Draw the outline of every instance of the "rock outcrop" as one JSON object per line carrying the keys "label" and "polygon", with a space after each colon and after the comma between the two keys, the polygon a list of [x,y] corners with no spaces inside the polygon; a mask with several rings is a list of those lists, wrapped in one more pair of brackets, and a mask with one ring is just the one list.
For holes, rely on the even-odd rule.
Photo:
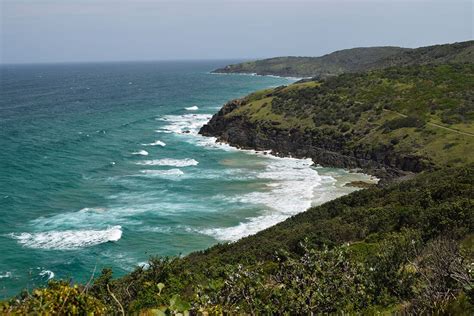
{"label": "rock outcrop", "polygon": [[216,137],[218,142],[223,142],[242,149],[271,150],[273,155],[282,156],[289,156],[299,158],[311,158],[315,163],[323,166],[350,169],[358,169],[386,180],[403,176],[416,172],[433,168],[430,164],[425,162],[414,156],[397,154],[388,146],[379,146],[376,150],[360,148],[352,149],[345,148],[346,139],[330,139],[322,137],[317,131],[303,131],[294,128],[288,130],[273,126],[271,122],[253,123],[244,115],[228,115],[243,104],[244,100],[238,99],[229,102],[223,106],[219,112],[215,114],[207,124],[202,127],[199,133],[203,135]]}

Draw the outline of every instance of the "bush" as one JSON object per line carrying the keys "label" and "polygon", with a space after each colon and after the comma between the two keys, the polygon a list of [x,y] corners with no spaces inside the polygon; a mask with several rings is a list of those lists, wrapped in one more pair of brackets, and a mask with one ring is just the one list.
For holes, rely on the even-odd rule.
{"label": "bush", "polygon": [[420,275],[419,282],[417,289],[416,297],[413,301],[412,310],[417,314],[425,313],[430,314],[437,312],[445,312],[449,306],[451,302],[457,298],[463,289],[469,296],[472,304],[472,299],[474,283],[474,275],[470,269],[470,262],[460,254],[457,241],[442,237],[436,239],[429,243],[418,259],[414,263],[415,268]]}
{"label": "bush", "polygon": [[382,128],[384,132],[390,132],[397,129],[404,128],[411,128],[409,127],[417,128],[421,127],[425,125],[424,121],[420,119],[415,117],[408,116],[406,117],[402,117],[394,119],[387,121],[383,124],[381,128]]}
{"label": "bush", "polygon": [[87,293],[87,289],[84,286],[72,285],[64,281],[53,281],[49,281],[48,287],[35,289],[32,293],[23,293],[18,299],[14,299],[0,304],[0,313],[5,314],[62,314],[66,315],[87,314],[91,314],[102,315],[107,313],[108,309],[101,301]]}

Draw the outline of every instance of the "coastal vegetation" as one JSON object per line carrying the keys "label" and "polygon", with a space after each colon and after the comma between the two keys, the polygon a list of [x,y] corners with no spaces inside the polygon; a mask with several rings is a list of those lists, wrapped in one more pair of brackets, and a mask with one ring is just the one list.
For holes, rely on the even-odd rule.
{"label": "coastal vegetation", "polygon": [[420,174],[415,179],[392,184],[386,187],[374,187],[353,193],[297,215],[282,223],[232,244],[224,244],[181,258],[152,258],[148,267],[140,267],[123,278],[115,279],[111,270],[106,269],[93,282],[83,285],[52,281],[46,288],[25,292],[18,297],[2,304],[2,313],[46,312],[117,313],[168,314],[189,312],[206,314],[235,313],[261,314],[290,312],[299,313],[321,313],[341,311],[370,313],[380,311],[419,312],[472,313],[474,304],[473,233],[474,226],[473,173],[472,165]]}
{"label": "coastal vegetation", "polygon": [[468,61],[472,58],[472,42],[412,50],[396,49],[378,49],[388,67],[376,67],[367,71],[304,80],[291,85],[258,91],[241,99],[230,101],[200,131],[237,147],[270,150],[275,154],[308,157],[321,165],[361,169],[384,178],[380,185],[371,186],[310,209],[263,231],[230,244],[222,244],[182,257],[152,257],[148,265],[139,267],[126,276],[115,278],[112,269],[106,269],[86,284],[52,280],[46,287],[24,292],[0,305],[0,314],[48,313],[71,314],[137,314],[146,315],[193,314],[299,314],[344,312],[370,314],[379,313],[474,314],[474,65]]}
{"label": "coastal vegetation", "polygon": [[220,140],[240,147],[266,150],[270,149],[279,154],[308,157],[324,165],[333,166],[359,167],[383,177],[400,171],[415,172],[434,169],[445,166],[461,166],[474,162],[474,89],[474,63],[460,63],[459,64],[421,65],[389,68],[361,73],[347,74],[316,81],[306,81],[283,87],[257,92],[242,99],[229,102],[202,130],[202,134],[217,136]]}
{"label": "coastal vegetation", "polygon": [[350,72],[359,72],[396,66],[401,66],[451,63],[474,62],[474,41],[467,41],[458,43],[429,46],[413,49],[389,46],[385,47],[365,47],[340,50],[320,57],[278,57],[235,64],[214,70],[215,73],[253,73],[261,75],[272,75],[296,77],[309,77],[324,78]]}

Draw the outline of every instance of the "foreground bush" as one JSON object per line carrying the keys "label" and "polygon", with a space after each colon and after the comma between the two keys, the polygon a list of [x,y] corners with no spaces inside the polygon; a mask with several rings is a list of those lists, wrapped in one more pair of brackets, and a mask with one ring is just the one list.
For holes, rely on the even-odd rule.
{"label": "foreground bush", "polygon": [[93,314],[98,315],[107,313],[107,307],[98,299],[88,294],[85,287],[76,285],[72,285],[63,281],[50,281],[47,287],[36,289],[31,293],[25,292],[19,298],[0,304],[0,314],[7,314],[21,315],[28,314],[62,314],[66,315],[87,314]]}

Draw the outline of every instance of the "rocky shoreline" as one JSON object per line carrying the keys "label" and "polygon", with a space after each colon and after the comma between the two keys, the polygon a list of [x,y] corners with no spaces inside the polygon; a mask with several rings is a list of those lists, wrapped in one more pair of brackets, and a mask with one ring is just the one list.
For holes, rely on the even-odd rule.
{"label": "rocky shoreline", "polygon": [[297,129],[287,130],[276,128],[270,122],[254,123],[242,115],[226,116],[243,104],[244,99],[237,99],[228,102],[200,129],[199,133],[204,136],[216,137],[218,142],[222,142],[241,149],[268,150],[275,156],[301,158],[311,158],[315,163],[325,167],[331,167],[358,170],[381,179],[380,184],[383,185],[394,181],[413,177],[415,173],[431,168],[425,165],[415,157],[409,156],[393,155],[389,148],[382,148],[377,152],[351,151],[345,151],[341,143],[324,143],[324,140],[319,139],[310,132],[303,132]]}

